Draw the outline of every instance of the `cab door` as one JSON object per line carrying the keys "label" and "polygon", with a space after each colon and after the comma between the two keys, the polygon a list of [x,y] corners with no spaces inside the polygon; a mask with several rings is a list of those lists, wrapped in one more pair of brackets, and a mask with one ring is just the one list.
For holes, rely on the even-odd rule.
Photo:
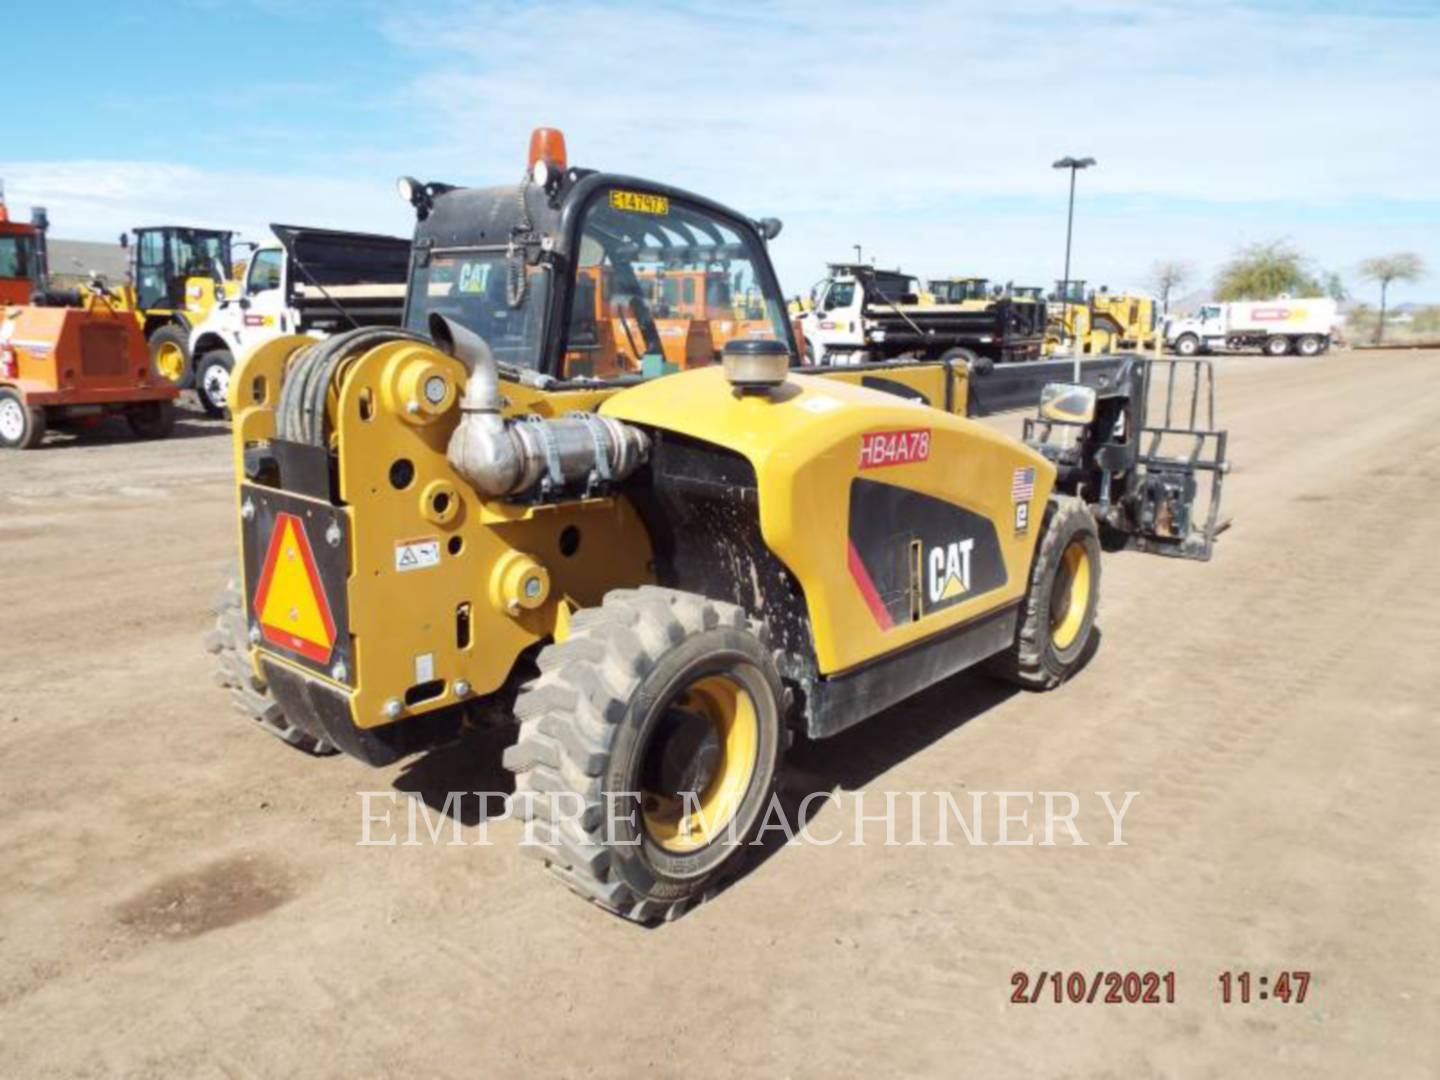
{"label": "cab door", "polygon": [[827,362],[825,352],[833,350],[859,349],[864,343],[863,323],[861,317],[863,291],[857,282],[850,280],[831,280],[821,295],[811,323],[806,326],[807,341],[811,340],[810,326],[814,327],[815,352],[814,363]]}
{"label": "cab door", "polygon": [[236,331],[237,347],[245,348],[283,333],[295,332],[290,326],[283,283],[285,254],[279,248],[264,248],[256,251],[250,261],[240,299],[241,315]]}

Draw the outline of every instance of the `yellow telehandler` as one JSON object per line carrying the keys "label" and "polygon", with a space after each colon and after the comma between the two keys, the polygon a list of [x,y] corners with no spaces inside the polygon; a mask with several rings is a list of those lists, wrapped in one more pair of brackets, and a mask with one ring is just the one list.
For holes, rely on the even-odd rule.
{"label": "yellow telehandler", "polygon": [[[639,923],[670,920],[736,874],[770,804],[792,737],[825,738],[975,664],[1033,691],[1055,688],[1079,669],[1094,646],[1103,543],[1208,558],[1223,466],[1224,433],[1194,422],[1174,428],[1206,452],[1160,454],[1145,415],[1153,366],[1144,360],[1120,366],[1102,389],[1061,385],[1047,389],[1027,445],[966,418],[967,366],[918,359],[812,373],[795,369],[796,343],[766,246],[781,228],[661,183],[568,167],[558,131],[537,130],[522,184],[470,189],[403,178],[398,185],[417,215],[404,327],[272,340],[239,359],[230,385],[241,573],[220,598],[209,646],[242,714],[309,753],[343,751],[375,765],[446,742],[470,724],[514,722],[514,741],[504,753],[527,846],[578,894]],[[655,280],[720,269],[745,306],[745,332],[667,362]],[[1197,477],[1213,475],[1209,517],[1196,510]]]}

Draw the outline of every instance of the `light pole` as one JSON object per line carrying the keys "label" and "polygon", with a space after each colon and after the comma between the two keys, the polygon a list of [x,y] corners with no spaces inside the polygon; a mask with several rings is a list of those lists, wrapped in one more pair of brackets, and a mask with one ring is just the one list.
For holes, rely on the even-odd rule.
{"label": "light pole", "polygon": [[1080,380],[1080,361],[1074,336],[1071,332],[1068,317],[1070,286],[1070,270],[1076,174],[1079,170],[1096,165],[1095,159],[1091,157],[1078,158],[1067,156],[1053,163],[1053,168],[1070,170],[1069,196],[1064,271],[1062,286],[1062,325],[1070,336],[1070,342],[1074,358],[1073,375],[1074,381],[1078,384]]}
{"label": "light pole", "polygon": [[861,245],[855,243],[853,246],[856,256],[856,264],[858,265],[863,262]]}

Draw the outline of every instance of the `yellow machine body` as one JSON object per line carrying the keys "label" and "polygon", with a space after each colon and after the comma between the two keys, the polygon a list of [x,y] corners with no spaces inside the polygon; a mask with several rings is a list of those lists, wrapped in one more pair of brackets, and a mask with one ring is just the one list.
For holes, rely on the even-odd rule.
{"label": "yellow machine body", "polygon": [[[819,671],[827,675],[852,668],[1017,601],[1025,589],[1038,526],[1016,529],[1012,485],[1017,470],[1034,469],[1033,493],[1025,500],[1043,507],[1053,481],[1055,468],[1034,452],[975,422],[886,393],[827,378],[792,374],[782,388],[768,394],[733,394],[720,369],[709,368],[648,382],[607,399],[600,412],[638,425],[666,429],[741,453],[753,465],[757,479],[760,526],[765,543],[799,580],[808,607]],[[839,495],[860,480],[917,493],[966,510],[994,525],[1003,583],[982,592],[959,580],[960,590],[977,594],[933,609],[924,599],[932,550],[945,544],[922,544],[915,570],[919,618],[879,620],[851,566],[853,504]],[[911,521],[890,521],[892,558],[905,563],[916,540]],[[866,462],[866,437],[874,435],[907,436],[871,444],[897,448]],[[969,539],[956,532],[953,544]]]}
{"label": "yellow machine body", "polygon": [[[505,382],[506,415],[560,416],[573,410],[596,411],[649,429],[673,432],[742,454],[755,469],[762,538],[803,588],[820,674],[843,672],[1020,599],[1055,469],[1037,454],[965,418],[965,366],[917,362],[869,371],[838,369],[819,375],[794,374],[772,395],[735,395],[718,366],[671,374],[634,386],[552,391]],[[521,503],[480,497],[453,470],[446,455],[467,373],[462,363],[424,344],[393,342],[375,347],[353,361],[330,398],[340,506],[290,491],[287,506],[315,523],[333,514],[344,536],[349,572],[344,595],[324,601],[348,614],[337,632],[352,644],[343,669],[304,664],[262,646],[252,650],[252,660],[287,666],[347,694],[352,723],[363,730],[392,722],[397,700],[408,718],[500,690],[524,652],[543,639],[563,637],[570,612],[597,604],[607,590],[653,582],[652,540],[636,510],[623,495],[550,503]],[[856,579],[847,540],[849,500],[837,496],[858,478],[935,498],[994,523],[1003,583],[971,598],[950,596],[934,611],[924,596],[932,551],[920,549],[899,520],[890,554],[915,573],[913,616],[885,620]],[[242,360],[230,385],[237,476],[245,477],[245,451],[275,437],[275,402],[288,360],[313,340],[295,335],[266,343]],[[1012,484],[1017,470],[1033,469],[1025,526],[1017,526]],[[412,411],[417,383],[436,375],[447,380],[440,404]],[[261,499],[265,491],[242,481],[237,493],[245,548],[246,501]],[[866,438],[898,458],[863,468]],[[255,598],[263,551],[250,559],[245,594]],[[410,550],[428,564],[409,573],[398,565]],[[291,606],[298,620],[308,618],[306,599]],[[310,527],[310,546],[321,550],[320,528]],[[911,438],[911,448],[893,452],[898,435]],[[885,391],[855,384],[884,378]]]}

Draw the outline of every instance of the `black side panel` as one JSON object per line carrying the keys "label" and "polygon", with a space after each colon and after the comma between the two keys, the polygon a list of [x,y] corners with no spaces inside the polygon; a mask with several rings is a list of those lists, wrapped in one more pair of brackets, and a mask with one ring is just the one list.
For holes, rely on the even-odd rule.
{"label": "black side panel", "polygon": [[849,518],[849,560],[852,576],[878,622],[885,627],[911,622],[1005,585],[1007,579],[995,529],[988,518],[949,502],[894,485],[858,478],[851,483]]}
{"label": "black side panel", "polygon": [[627,489],[653,540],[657,577],[661,584],[737,604],[769,625],[775,646],[791,656],[802,668],[813,672],[813,646],[803,594],[796,579],[765,544],[759,532],[757,483],[753,468],[745,457],[719,447],[664,431],[655,431],[650,470]]}

